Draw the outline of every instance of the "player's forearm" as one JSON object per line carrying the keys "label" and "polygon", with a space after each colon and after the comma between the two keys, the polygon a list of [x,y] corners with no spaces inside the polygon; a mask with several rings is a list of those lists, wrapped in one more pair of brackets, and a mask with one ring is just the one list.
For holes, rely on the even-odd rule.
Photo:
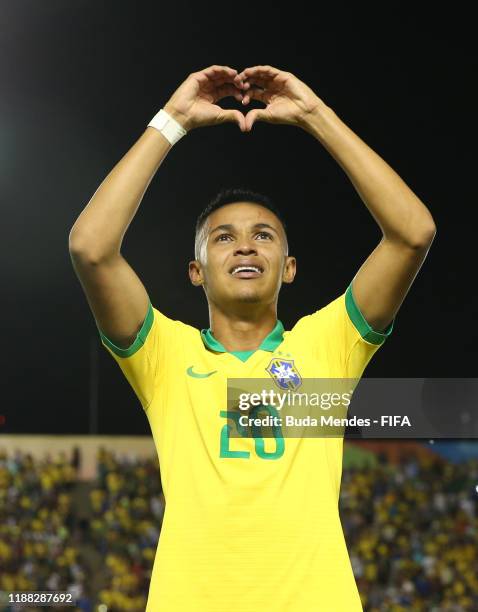
{"label": "player's forearm", "polygon": [[435,225],[429,210],[390,166],[362,140],[336,115],[332,109],[325,104],[306,120],[305,129],[318,139],[339,164],[348,176],[364,203],[379,225],[385,237],[415,247],[429,244],[435,234]]}
{"label": "player's forearm", "polygon": [[156,128],[148,127],[132,147],[114,167],[101,184],[71,229],[69,240],[70,251],[75,254],[97,261],[119,254],[123,237],[137,210],[145,192],[155,174],[171,147],[166,138]]}

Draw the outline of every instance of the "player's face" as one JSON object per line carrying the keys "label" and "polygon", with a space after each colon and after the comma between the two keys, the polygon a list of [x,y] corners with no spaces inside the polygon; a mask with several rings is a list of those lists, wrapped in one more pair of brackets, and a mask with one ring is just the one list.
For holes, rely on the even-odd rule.
{"label": "player's face", "polygon": [[209,301],[225,307],[244,303],[268,304],[276,302],[282,282],[292,282],[295,274],[295,259],[286,255],[286,239],[284,230],[280,221],[270,210],[257,204],[244,202],[225,205],[210,214],[207,223],[207,242],[203,251],[205,255],[204,261],[199,262],[197,279],[191,276],[194,284],[203,284]]}

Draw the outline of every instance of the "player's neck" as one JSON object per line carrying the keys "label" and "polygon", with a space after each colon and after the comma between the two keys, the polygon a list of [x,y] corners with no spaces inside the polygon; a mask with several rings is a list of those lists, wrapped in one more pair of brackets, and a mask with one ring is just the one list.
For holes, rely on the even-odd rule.
{"label": "player's neck", "polygon": [[277,315],[275,306],[273,304],[264,309],[238,313],[225,312],[219,308],[209,305],[210,328],[215,339],[222,344],[227,351],[241,351],[256,350],[260,346],[262,342],[274,328],[277,322]]}

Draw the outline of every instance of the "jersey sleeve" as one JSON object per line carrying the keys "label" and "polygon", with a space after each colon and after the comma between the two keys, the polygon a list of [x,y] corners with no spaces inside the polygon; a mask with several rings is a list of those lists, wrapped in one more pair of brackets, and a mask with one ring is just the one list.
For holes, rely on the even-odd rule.
{"label": "jersey sleeve", "polygon": [[326,359],[334,372],[345,378],[360,378],[371,358],[383,344],[393,331],[395,320],[394,318],[384,331],[377,331],[370,326],[355,302],[351,283],[345,292],[324,307],[312,314],[302,318],[297,324],[298,329],[318,359]]}
{"label": "jersey sleeve", "polygon": [[160,312],[149,303],[147,314],[141,328],[132,344],[127,348],[118,347],[107,337],[97,325],[102,344],[116,361],[141,403],[142,407],[146,412],[152,400],[159,377],[165,365],[166,355],[170,353],[177,333],[177,322],[167,317]]}

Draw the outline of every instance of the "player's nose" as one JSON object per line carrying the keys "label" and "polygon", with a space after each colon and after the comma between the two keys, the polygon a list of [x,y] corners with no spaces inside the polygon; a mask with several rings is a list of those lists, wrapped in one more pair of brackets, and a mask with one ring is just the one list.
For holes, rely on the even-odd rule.
{"label": "player's nose", "polygon": [[257,255],[257,251],[255,247],[254,243],[252,243],[247,240],[239,242],[234,250],[234,255]]}
{"label": "player's nose", "polygon": [[251,235],[247,232],[241,232],[237,237],[234,250],[234,254],[241,255],[253,255],[257,254],[256,243]]}

